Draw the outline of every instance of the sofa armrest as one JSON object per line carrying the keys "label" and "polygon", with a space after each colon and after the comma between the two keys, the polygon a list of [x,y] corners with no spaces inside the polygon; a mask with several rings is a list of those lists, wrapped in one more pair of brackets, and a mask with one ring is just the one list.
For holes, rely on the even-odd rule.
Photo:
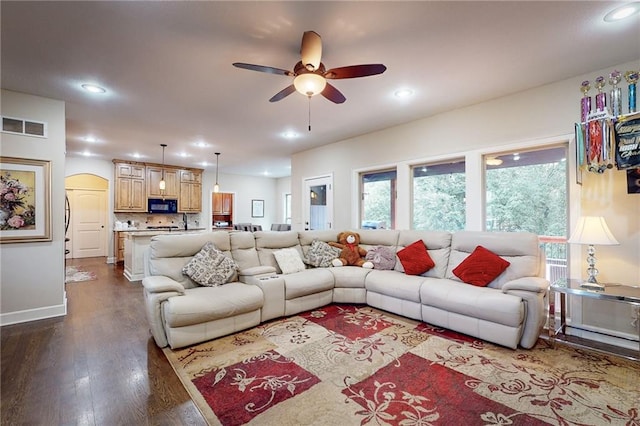
{"label": "sofa armrest", "polygon": [[524,277],[508,282],[502,288],[502,292],[520,297],[523,301],[525,305],[525,316],[523,330],[519,345],[527,349],[532,348],[536,343],[546,321],[546,312],[545,312],[549,282],[546,279],[538,277]]}
{"label": "sofa armrest", "polygon": [[529,291],[537,293],[547,292],[549,285],[548,280],[540,277],[523,277],[508,282],[503,285],[501,289],[503,293],[508,293],[509,291],[516,290]]}
{"label": "sofa armrest", "polygon": [[184,294],[185,288],[181,284],[170,278],[165,276],[149,276],[143,278],[142,283],[145,290],[150,293],[157,293],[172,292],[176,293],[180,295]]}
{"label": "sofa armrest", "polygon": [[271,266],[257,266],[240,270],[238,274],[240,282],[246,282],[245,279],[249,277],[256,277],[262,275],[271,275],[276,274],[276,269]]}

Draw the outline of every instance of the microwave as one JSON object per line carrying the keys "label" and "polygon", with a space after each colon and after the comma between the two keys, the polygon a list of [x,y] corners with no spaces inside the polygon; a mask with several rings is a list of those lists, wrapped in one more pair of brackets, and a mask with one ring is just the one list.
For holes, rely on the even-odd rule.
{"label": "microwave", "polygon": [[173,214],[177,213],[177,200],[173,199],[164,199],[148,198],[148,213],[169,214]]}

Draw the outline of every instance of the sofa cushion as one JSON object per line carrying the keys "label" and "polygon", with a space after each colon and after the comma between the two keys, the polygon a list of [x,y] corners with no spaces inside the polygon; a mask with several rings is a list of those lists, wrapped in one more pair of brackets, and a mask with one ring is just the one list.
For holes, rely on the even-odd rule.
{"label": "sofa cushion", "polygon": [[302,260],[298,251],[294,248],[283,249],[274,251],[273,254],[283,274],[290,274],[298,272],[305,270],[305,266]]}
{"label": "sofa cushion", "polygon": [[383,270],[391,270],[394,268],[396,261],[396,256],[395,252],[392,248],[384,246],[376,246],[368,251],[365,257],[365,259],[373,263],[374,269]]}
{"label": "sofa cushion", "polygon": [[303,262],[309,265],[316,267],[329,267],[333,264],[331,262],[338,257],[340,253],[340,249],[331,246],[326,242],[315,239],[312,242],[310,247]]}
{"label": "sofa cushion", "polygon": [[285,282],[285,299],[289,300],[308,295],[314,294],[333,289],[334,285],[334,278],[331,272],[332,268],[312,268],[299,272],[281,276]]}
{"label": "sofa cushion", "polygon": [[224,255],[221,251],[216,248],[212,242],[207,242],[198,253],[196,253],[190,261],[182,268],[182,272],[198,284],[205,286],[216,286],[225,284],[237,278],[237,265],[231,258]]}
{"label": "sofa cushion", "polygon": [[435,266],[435,264],[428,253],[425,245],[422,240],[418,240],[399,251],[398,251],[397,255],[403,266],[405,274],[410,275],[419,275],[424,273]]}
{"label": "sofa cushion", "polygon": [[365,281],[366,277],[372,270],[372,269],[353,266],[345,266],[343,267],[332,268],[328,269],[334,277],[336,288],[365,288]]}
{"label": "sofa cushion", "polygon": [[524,320],[525,308],[521,298],[517,296],[504,293],[498,289],[472,286],[455,280],[445,279],[425,278],[420,290],[421,304],[429,306],[433,306],[445,311],[505,325],[512,327],[519,327]]}
{"label": "sofa cushion", "polygon": [[502,273],[510,264],[510,263],[494,253],[481,246],[477,246],[474,251],[457,266],[452,272],[464,282],[470,284],[481,287],[486,286]]}
{"label": "sofa cushion", "polygon": [[425,278],[420,276],[406,275],[400,274],[396,271],[374,270],[367,274],[365,280],[365,286],[366,290],[400,299],[420,303],[420,298],[419,290]]}
{"label": "sofa cushion", "polygon": [[240,283],[231,283],[223,286],[213,287],[199,287],[187,290],[184,295],[168,298],[163,304],[164,321],[168,327],[182,327],[235,316],[260,309],[263,304],[263,294],[258,286]]}

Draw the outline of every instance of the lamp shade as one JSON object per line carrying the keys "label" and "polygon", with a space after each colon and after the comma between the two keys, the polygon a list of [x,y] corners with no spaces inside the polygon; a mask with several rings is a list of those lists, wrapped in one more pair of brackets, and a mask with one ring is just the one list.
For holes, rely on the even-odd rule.
{"label": "lamp shade", "polygon": [[615,238],[609,229],[603,217],[595,216],[581,216],[571,236],[568,241],[569,243],[578,244],[601,245],[618,245],[619,243]]}

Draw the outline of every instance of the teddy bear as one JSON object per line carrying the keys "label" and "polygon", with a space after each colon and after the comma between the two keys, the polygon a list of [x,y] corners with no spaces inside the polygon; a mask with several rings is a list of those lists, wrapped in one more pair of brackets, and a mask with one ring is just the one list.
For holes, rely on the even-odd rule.
{"label": "teddy bear", "polygon": [[359,266],[370,269],[374,267],[373,263],[364,259],[367,253],[366,249],[359,247],[360,239],[359,233],[348,231],[338,233],[338,242],[329,242],[329,245],[340,249],[341,251],[338,258],[334,259],[332,262],[333,266],[337,267],[349,265]]}

